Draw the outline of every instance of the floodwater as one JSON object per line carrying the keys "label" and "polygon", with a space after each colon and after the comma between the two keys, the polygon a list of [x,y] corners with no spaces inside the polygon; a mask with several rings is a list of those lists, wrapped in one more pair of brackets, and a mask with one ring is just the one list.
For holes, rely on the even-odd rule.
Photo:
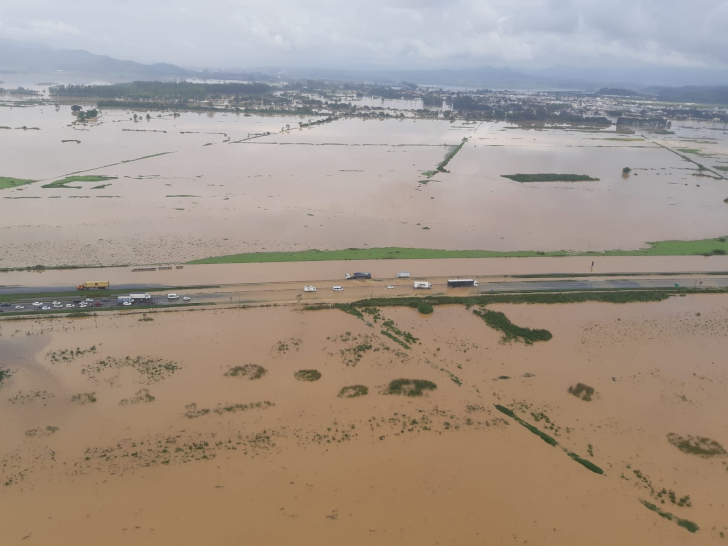
{"label": "floodwater", "polygon": [[343,281],[346,273],[357,271],[370,271],[375,279],[391,279],[394,284],[402,283],[412,285],[409,279],[396,279],[397,272],[409,271],[412,279],[424,279],[436,277],[501,278],[514,275],[585,274],[675,273],[679,274],[728,272],[728,256],[622,256],[600,257],[581,256],[577,257],[489,258],[406,260],[350,260],[344,261],[187,265],[180,269],[134,272],[131,267],[87,268],[78,269],[29,271],[17,270],[0,273],[0,287],[46,287],[69,288],[92,279],[109,280],[112,286],[117,285],[138,284],[142,286],[177,286],[228,285],[295,282]]}
{"label": "floodwater", "polygon": [[[506,124],[404,119],[378,120],[343,119],[299,129],[297,125],[318,119],[292,116],[275,117],[214,113],[153,113],[135,122],[131,111],[108,110],[95,125],[74,126],[69,106],[0,107],[0,137],[0,175],[51,182],[71,173],[117,177],[105,183],[80,183],[81,188],[42,188],[40,183],[0,191],[0,267],[77,264],[102,265],[177,262],[238,252],[392,246],[463,249],[522,250],[593,250],[638,248],[654,240],[707,238],[725,235],[726,180],[697,175],[697,165],[658,145],[699,148],[710,157],[684,154],[710,167],[726,162],[725,126],[698,124],[675,128],[677,135],[653,137],[649,135],[513,128]],[[500,176],[520,172],[565,172],[599,177],[599,182],[520,184]],[[463,137],[470,139],[447,167],[450,173],[438,173],[422,185],[423,172],[432,170]],[[634,169],[628,178],[621,177],[625,165]]]}
{"label": "floodwater", "polygon": [[[90,319],[0,321],[0,343],[12,350],[0,352],[0,365],[15,372],[0,388],[0,479],[0,512],[13,515],[0,526],[1,544],[216,544],[424,544],[583,544],[587,535],[589,544],[723,544],[728,486],[725,457],[705,459],[680,452],[665,439],[669,433],[706,436],[728,446],[725,354],[728,349],[727,295],[695,295],[650,304],[494,305],[519,326],[550,329],[554,339],[532,345],[500,342],[500,335],[462,306],[439,307],[428,317],[406,308],[384,308],[375,327],[340,311],[303,312],[279,308],[117,314]],[[128,357],[165,358],[180,368],[156,380],[127,366],[98,367],[97,362]],[[429,379],[438,387],[420,398],[381,394],[385,384],[398,377]],[[521,418],[554,436],[560,447],[552,447],[493,408],[496,403],[513,407]],[[407,349],[379,333],[386,319],[420,339]],[[662,509],[701,526],[696,535],[646,509],[639,500],[657,503]],[[269,370],[258,380],[223,375],[230,367],[253,363]],[[691,507],[660,503],[656,496],[662,488],[690,498]],[[592,402],[585,402],[566,392],[579,381],[596,388]],[[562,446],[604,469],[605,475],[594,474],[568,457]],[[369,394],[356,398],[336,397],[343,385],[367,385]],[[319,369],[323,378],[313,383],[295,381],[293,372],[300,369]],[[72,395],[94,392],[96,403],[72,403]],[[154,401],[128,403],[143,388]],[[238,411],[220,409],[258,402],[266,404]],[[62,362],[62,350],[86,351]],[[184,413],[210,411],[190,419]]]}

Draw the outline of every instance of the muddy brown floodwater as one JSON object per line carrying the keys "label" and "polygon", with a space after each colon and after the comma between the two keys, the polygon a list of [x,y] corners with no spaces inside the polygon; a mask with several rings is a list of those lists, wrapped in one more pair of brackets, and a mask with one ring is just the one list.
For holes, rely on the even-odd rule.
{"label": "muddy brown floodwater", "polygon": [[[637,544],[724,544],[720,533],[727,533],[728,475],[725,456],[705,458],[682,452],[667,441],[667,434],[708,437],[728,447],[728,368],[728,295],[694,295],[649,304],[493,305],[519,326],[549,329],[554,338],[531,345],[501,341],[501,335],[463,306],[438,307],[427,317],[410,308],[383,308],[362,320],[337,310],[303,312],[292,308],[181,311],[71,319],[0,321],[0,368],[12,372],[0,384],[0,514],[0,543],[5,544],[333,544]],[[385,394],[387,383],[396,378],[428,379],[437,386],[420,397]],[[495,403],[510,407],[521,419],[555,438],[555,448],[495,408]],[[696,535],[644,507],[641,499],[700,527]],[[267,371],[257,379],[226,375],[232,367],[259,365]],[[567,391],[579,381],[596,389],[589,402]],[[314,368],[323,374],[316,382],[296,381],[294,371]],[[336,396],[344,386],[368,386],[367,395],[351,398]],[[571,451],[603,469],[604,475],[595,474],[568,456]]]}
{"label": "muddy brown floodwater", "polygon": [[226,284],[334,281],[344,281],[345,272],[370,271],[375,279],[392,279],[391,283],[411,285],[411,280],[394,278],[399,271],[409,271],[412,278],[443,277],[447,276],[484,278],[514,275],[535,275],[564,274],[577,276],[581,274],[679,273],[728,272],[728,256],[612,257],[588,257],[489,258],[409,260],[358,260],[318,262],[258,263],[246,264],[186,265],[181,269],[133,272],[131,267],[87,268],[58,270],[0,272],[0,287],[72,287],[92,279],[110,280],[111,286],[134,284],[145,286],[194,286]]}
{"label": "muddy brown floodwater", "polygon": [[[108,110],[93,125],[73,125],[69,107],[36,106],[23,108],[0,108],[0,131],[0,175],[41,181],[33,184],[0,191],[0,267],[77,264],[100,265],[181,262],[217,255],[245,252],[390,246],[462,249],[523,250],[595,250],[640,248],[648,241],[724,236],[725,181],[719,171],[704,177],[695,164],[658,145],[676,148],[707,134],[715,139],[701,146],[703,156],[685,155],[709,166],[726,162],[726,137],[709,123],[676,129],[676,135],[655,137],[637,134],[628,140],[612,131],[525,130],[502,123],[451,123],[441,120],[344,120],[298,129],[305,118],[183,113],[178,117],[152,111],[151,118],[135,122],[131,111]],[[520,173],[553,172],[597,176],[598,182],[519,184],[500,175]],[[70,183],[70,188],[41,187],[70,174],[115,176],[110,181]],[[424,178],[462,138],[470,139],[447,167],[450,172]],[[622,178],[622,167],[632,167],[632,176]]]}

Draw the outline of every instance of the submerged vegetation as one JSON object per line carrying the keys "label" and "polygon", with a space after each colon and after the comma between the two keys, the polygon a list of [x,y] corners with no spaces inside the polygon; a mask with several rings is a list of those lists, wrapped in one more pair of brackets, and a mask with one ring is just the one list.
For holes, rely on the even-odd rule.
{"label": "submerged vegetation", "polygon": [[684,453],[696,455],[704,458],[717,457],[722,457],[728,454],[721,444],[716,441],[706,437],[690,436],[681,436],[674,433],[667,434],[668,442],[676,447]]}
{"label": "submerged vegetation", "polygon": [[369,390],[367,386],[363,385],[350,385],[342,388],[339,393],[338,397],[348,398],[352,398],[367,395]]}
{"label": "submerged vegetation", "polygon": [[95,403],[97,400],[95,392],[91,392],[87,393],[79,393],[71,397],[71,402],[81,405],[84,405],[90,403]]}
{"label": "submerged vegetation", "polygon": [[294,373],[295,378],[300,381],[306,381],[310,382],[317,381],[323,376],[318,370],[312,369],[302,369]]}
{"label": "submerged vegetation", "polygon": [[262,366],[255,364],[244,364],[246,365],[232,367],[229,371],[224,374],[224,376],[231,377],[245,377],[250,380],[254,380],[262,378],[266,374],[268,370]]}
{"label": "submerged vegetation", "polygon": [[568,392],[584,401],[591,401],[593,396],[595,392],[595,389],[582,383],[577,383],[577,386],[569,386]]}
{"label": "submerged vegetation", "polygon": [[438,386],[433,382],[428,380],[416,379],[396,379],[389,383],[386,389],[386,394],[402,395],[411,396],[409,397],[422,396],[426,390],[427,391],[435,390]]}

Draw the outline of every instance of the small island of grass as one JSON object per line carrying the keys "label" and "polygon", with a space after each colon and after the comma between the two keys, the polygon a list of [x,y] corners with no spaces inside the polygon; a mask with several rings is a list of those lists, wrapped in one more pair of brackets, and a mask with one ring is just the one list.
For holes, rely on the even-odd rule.
{"label": "small island of grass", "polygon": [[502,177],[507,178],[520,183],[535,182],[570,182],[593,181],[599,181],[599,179],[587,175],[569,174],[545,173],[539,173],[529,174],[517,173],[519,174],[507,175],[501,175]]}
{"label": "small island of grass", "polygon": [[117,177],[98,175],[85,175],[81,176],[69,176],[59,180],[43,185],[42,188],[48,189],[53,188],[76,189],[82,189],[82,186],[72,186],[67,184],[85,182],[105,182],[109,180],[117,179]]}
{"label": "small island of grass", "polygon": [[29,184],[36,182],[35,180],[14,178],[10,177],[0,177],[0,189],[6,189],[13,188]]}

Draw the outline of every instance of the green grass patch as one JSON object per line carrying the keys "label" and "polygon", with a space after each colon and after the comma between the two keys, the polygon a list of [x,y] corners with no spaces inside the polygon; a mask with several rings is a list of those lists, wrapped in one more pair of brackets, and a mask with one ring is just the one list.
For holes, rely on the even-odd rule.
{"label": "green grass patch", "polygon": [[577,397],[585,401],[591,401],[593,396],[595,392],[595,389],[582,383],[577,383],[577,386],[569,386],[568,392]]}
{"label": "green grass patch", "polygon": [[704,153],[701,149],[693,148],[676,148],[676,150],[682,153],[686,153],[699,156],[700,157],[711,157],[714,155],[712,154],[708,154]]}
{"label": "green grass patch", "polygon": [[10,369],[6,368],[0,368],[0,387],[2,387],[4,381],[8,380],[13,374],[13,373]]}
{"label": "green grass patch", "polygon": [[386,394],[403,395],[414,397],[423,395],[425,390],[426,391],[436,390],[437,386],[434,382],[428,380],[414,379],[395,379],[389,383],[386,390]]}
{"label": "green grass patch", "polygon": [[201,197],[197,195],[183,194],[179,194],[177,195],[166,195],[167,198],[177,198],[177,197],[181,198],[196,197]]}
{"label": "green grass patch", "polygon": [[361,385],[350,385],[342,388],[338,394],[338,397],[347,398],[352,398],[367,395],[369,390],[367,386]]}
{"label": "green grass patch", "polygon": [[520,183],[535,182],[570,182],[593,181],[599,181],[599,179],[591,177],[587,175],[569,174],[545,173],[525,174],[519,173],[512,175],[501,175],[502,177],[507,178]]}
{"label": "green grass patch", "polygon": [[317,381],[321,379],[322,375],[318,370],[312,369],[302,369],[294,373],[295,378],[300,381],[305,381],[312,382]]}
{"label": "green grass patch", "polygon": [[641,503],[650,510],[656,513],[662,517],[670,521],[674,521],[679,526],[693,533],[697,532],[699,530],[699,526],[692,521],[683,519],[663,510],[654,504],[644,500],[640,500]]}
{"label": "green grass patch", "polygon": [[90,189],[103,189],[107,187],[113,185],[110,183],[106,184],[102,184],[97,186],[94,186]]}
{"label": "green grass patch", "polygon": [[5,189],[13,188],[29,184],[36,182],[36,180],[24,179],[9,177],[0,177],[0,190]]}
{"label": "green grass patch", "polygon": [[418,305],[417,309],[418,309],[419,313],[424,314],[432,314],[434,310],[433,306],[431,304],[424,302],[423,302]]}
{"label": "green grass patch", "polygon": [[728,166],[714,166],[713,168],[720,171],[728,171]]}
{"label": "green grass patch", "polygon": [[515,414],[513,411],[506,407],[495,403],[495,408],[502,413],[510,417],[533,433],[540,437],[544,441],[553,447],[559,444],[554,438],[528,423]]}
{"label": "green grass patch", "polygon": [[670,240],[647,243],[648,247],[631,250],[614,250],[578,252],[562,250],[550,251],[530,251],[451,250],[420,248],[388,247],[364,249],[354,248],[338,250],[312,250],[285,252],[267,252],[245,253],[199,259],[187,262],[189,264],[259,263],[313,261],[379,260],[392,259],[425,259],[470,258],[523,257],[600,256],[658,256],[707,255],[719,248],[728,251],[728,239],[724,237],[696,240]]}
{"label": "green grass patch", "polygon": [[668,442],[676,447],[684,453],[696,455],[705,458],[718,457],[722,457],[728,454],[721,444],[716,441],[706,437],[690,436],[681,436],[674,433],[667,434]]}
{"label": "green grass patch", "polygon": [[266,400],[266,401],[244,404],[236,404],[220,405],[214,409],[204,408],[198,409],[195,403],[189,404],[185,406],[185,411],[182,415],[190,419],[204,416],[213,413],[220,415],[227,413],[246,411],[252,409],[266,409],[275,406],[275,404]]}
{"label": "green grass patch", "polygon": [[267,373],[267,369],[262,366],[255,364],[245,364],[247,365],[233,367],[223,375],[227,377],[245,377],[250,380],[254,380],[262,378]]}
{"label": "green grass patch", "polygon": [[116,179],[118,177],[99,175],[81,175],[79,176],[69,176],[59,180],[40,186],[47,189],[53,188],[76,189],[82,189],[82,186],[74,186],[68,185],[74,183],[103,182]]}
{"label": "green grass patch", "polygon": [[551,339],[552,335],[548,330],[540,329],[533,329],[521,327],[514,324],[508,319],[504,313],[485,309],[480,310],[474,310],[474,314],[482,318],[488,326],[503,333],[502,341],[506,342],[515,341],[522,341],[529,345],[537,341],[547,341]]}
{"label": "green grass patch", "polygon": [[609,138],[589,138],[592,140],[610,141],[629,142],[643,142],[646,140],[642,138],[625,138],[615,137],[611,137]]}

